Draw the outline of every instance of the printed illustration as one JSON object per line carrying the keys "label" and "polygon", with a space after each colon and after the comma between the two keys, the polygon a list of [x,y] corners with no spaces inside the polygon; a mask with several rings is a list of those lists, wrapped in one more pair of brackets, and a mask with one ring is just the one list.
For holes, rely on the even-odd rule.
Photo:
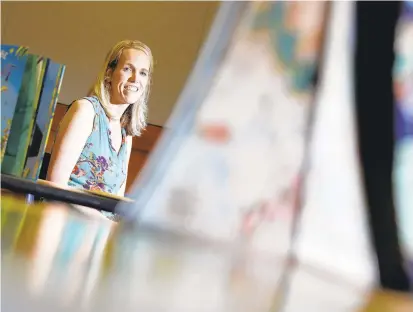
{"label": "printed illustration", "polygon": [[26,47],[10,45],[1,45],[1,60],[2,64],[1,75],[1,136],[2,134],[1,143],[1,161],[3,158],[9,135],[10,129],[16,106],[18,97],[20,90],[28,56],[28,50]]}

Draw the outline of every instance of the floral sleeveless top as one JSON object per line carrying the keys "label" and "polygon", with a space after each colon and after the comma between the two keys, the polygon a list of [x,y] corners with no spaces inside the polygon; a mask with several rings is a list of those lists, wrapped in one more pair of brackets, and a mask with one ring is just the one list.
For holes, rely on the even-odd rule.
{"label": "floral sleeveless top", "polygon": [[[122,127],[122,142],[118,153],[113,147],[111,140],[109,125],[109,120],[97,97],[85,97],[93,106],[96,114],[94,120],[92,131],[88,138],[77,162],[73,169],[68,182],[69,187],[81,188],[92,191],[97,191],[114,194],[117,194],[119,190],[125,181],[127,173],[126,170],[127,160],[126,131]],[[107,216],[112,216],[112,214],[101,211]]]}

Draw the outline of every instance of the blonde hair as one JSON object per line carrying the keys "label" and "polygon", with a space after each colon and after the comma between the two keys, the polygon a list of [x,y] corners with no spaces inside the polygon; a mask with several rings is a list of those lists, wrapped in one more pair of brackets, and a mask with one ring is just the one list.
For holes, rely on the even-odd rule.
{"label": "blonde hair", "polygon": [[150,58],[149,79],[143,94],[137,102],[131,105],[126,109],[121,118],[121,125],[125,128],[127,135],[137,136],[141,135],[142,130],[146,129],[147,107],[147,103],[149,98],[153,68],[153,57],[150,48],[140,41],[134,40],[123,40],[114,45],[113,47],[107,55],[102,69],[98,75],[89,95],[95,95],[99,100],[109,118],[113,117],[108,109],[110,102],[110,90],[108,86],[108,77],[107,75],[109,70],[114,71],[118,63],[124,49],[134,49],[142,51]]}

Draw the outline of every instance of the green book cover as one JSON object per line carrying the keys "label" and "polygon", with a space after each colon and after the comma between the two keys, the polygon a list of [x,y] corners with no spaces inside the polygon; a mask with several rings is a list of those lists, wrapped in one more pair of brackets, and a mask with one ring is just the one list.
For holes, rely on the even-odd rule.
{"label": "green book cover", "polygon": [[6,149],[2,165],[2,173],[9,174],[15,176],[22,176],[24,166],[36,112],[42,87],[45,67],[46,63],[42,57],[30,54],[28,59],[23,77],[22,86],[20,90],[14,115],[11,126],[9,139],[7,143]]}
{"label": "green book cover", "polygon": [[28,54],[28,48],[23,46],[11,45],[5,45],[1,44],[1,51],[1,104],[1,161],[3,158],[10,133],[10,129],[16,106],[19,93],[22,83],[23,75],[25,70]]}
{"label": "green book cover", "polygon": [[52,60],[48,60],[42,87],[42,91],[34,124],[31,141],[28,151],[25,167],[23,174],[23,178],[30,179],[36,181],[39,175],[52,122],[57,101],[60,91],[65,70],[65,65],[57,63]]}

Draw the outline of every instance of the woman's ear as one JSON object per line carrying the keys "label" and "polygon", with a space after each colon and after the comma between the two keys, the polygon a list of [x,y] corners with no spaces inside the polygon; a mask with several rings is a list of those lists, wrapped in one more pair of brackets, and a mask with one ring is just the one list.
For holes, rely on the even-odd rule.
{"label": "woman's ear", "polygon": [[105,74],[104,83],[106,89],[110,89],[111,87],[111,81],[113,70],[109,68],[109,70],[108,68]]}
{"label": "woman's ear", "polygon": [[105,82],[110,83],[111,78],[112,76],[113,70],[110,68],[109,67],[106,71],[105,76]]}

